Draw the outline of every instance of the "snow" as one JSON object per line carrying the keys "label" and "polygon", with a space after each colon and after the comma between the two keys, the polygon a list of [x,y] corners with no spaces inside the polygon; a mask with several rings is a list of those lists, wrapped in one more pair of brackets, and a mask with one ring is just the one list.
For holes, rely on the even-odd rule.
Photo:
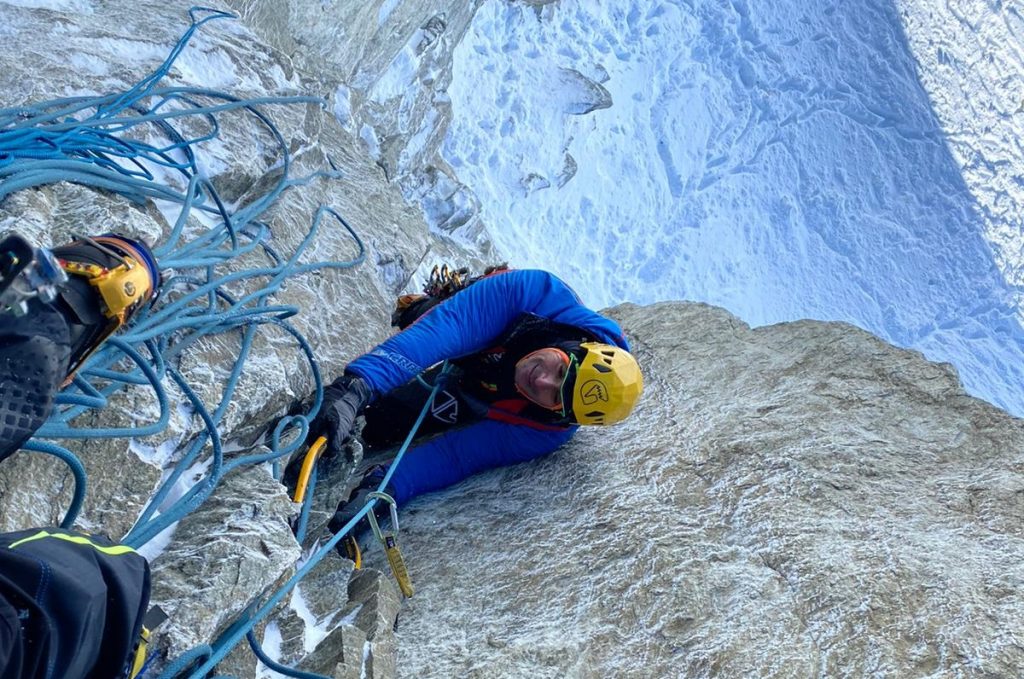
{"label": "snow", "polygon": [[[267,657],[276,662],[280,661],[282,642],[282,635],[277,622],[272,620],[266,626],[261,644],[263,650]],[[281,676],[278,672],[272,670],[258,660],[256,676],[257,679],[266,679],[275,678]]]}
{"label": "snow", "polygon": [[[190,466],[179,478],[150,520],[154,520],[162,513],[169,510],[174,504],[198,483],[206,477],[213,462],[211,457]],[[177,520],[152,538],[137,551],[150,561],[158,557],[170,543],[178,525]],[[174,471],[174,467],[166,467],[157,488],[162,485]],[[130,445],[133,451],[141,457],[143,446],[133,438]]]}
{"label": "snow", "polygon": [[165,440],[154,446],[142,443],[139,439],[133,438],[129,442],[129,448],[142,462],[159,466],[165,466],[172,458],[174,453],[181,441],[176,440]]}
{"label": "snow", "polygon": [[333,112],[336,119],[345,129],[350,129],[353,124],[351,97],[351,90],[342,83],[335,91]]}
{"label": "snow", "polygon": [[[969,392],[1024,416],[1024,333],[1018,288],[1024,280],[1024,164],[1020,147],[1021,21],[1013,9],[975,0],[938,6],[916,0],[882,3],[639,2],[604,4],[564,0],[538,8],[492,0],[483,4],[455,54],[451,99],[453,116],[442,154],[482,203],[481,214],[499,248],[515,266],[548,268],[566,279],[592,307],[683,298],[722,306],[754,325],[806,318],[851,322],[895,343],[956,366]],[[609,90],[613,106],[578,116],[559,88],[561,69],[573,69]]]}
{"label": "snow", "polygon": [[359,136],[366,146],[371,157],[379,157],[380,153],[380,145],[375,133],[370,125],[365,124],[360,127]]}
{"label": "snow", "polygon": [[409,93],[410,83],[414,82],[419,64],[419,59],[415,48],[424,38],[423,29],[418,29],[403,49],[398,52],[385,72],[375,85],[369,95],[371,100],[382,104],[386,104],[397,99],[405,100]]}
{"label": "snow", "polygon": [[184,50],[175,61],[171,71],[178,75],[186,82],[202,82],[209,89],[229,91],[238,88],[240,79],[231,56],[225,51],[221,49],[202,49],[198,44],[189,49]]}
{"label": "snow", "polygon": [[56,11],[64,11],[90,15],[94,13],[94,4],[87,0],[0,0],[0,3],[18,7],[37,9],[46,9]]}
{"label": "snow", "polygon": [[296,585],[293,590],[289,605],[304,622],[303,635],[304,652],[310,654],[320,643],[337,626],[332,624],[335,614],[329,615],[323,620],[318,620],[315,613],[310,609],[307,602],[302,593],[300,585]]}
{"label": "snow", "polygon": [[385,0],[381,5],[378,11],[378,26],[383,26],[392,12],[399,4],[400,0]]}

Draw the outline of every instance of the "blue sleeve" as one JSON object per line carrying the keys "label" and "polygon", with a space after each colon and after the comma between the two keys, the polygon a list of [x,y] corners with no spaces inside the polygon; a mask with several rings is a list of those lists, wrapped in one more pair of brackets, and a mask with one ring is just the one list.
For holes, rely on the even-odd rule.
{"label": "blue sleeve", "polygon": [[351,362],[346,369],[367,381],[376,396],[401,385],[439,361],[461,357],[490,347],[521,314],[530,313],[588,330],[607,341],[628,348],[617,324],[584,306],[571,288],[552,274],[539,270],[513,270],[484,278],[436,306],[408,328],[386,340],[369,352]]}
{"label": "blue sleeve", "polygon": [[543,430],[485,419],[478,423],[448,432],[409,449],[397,468],[392,479],[397,501],[401,504],[418,495],[447,487],[481,471],[533,459],[552,452],[571,439],[578,427],[555,431]]}

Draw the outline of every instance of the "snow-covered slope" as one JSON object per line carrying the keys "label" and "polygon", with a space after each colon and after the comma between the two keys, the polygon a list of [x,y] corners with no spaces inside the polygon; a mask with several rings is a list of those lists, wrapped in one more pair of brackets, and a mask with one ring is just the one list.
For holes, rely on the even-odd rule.
{"label": "snow-covered slope", "polygon": [[[957,368],[969,391],[1020,415],[1024,414],[1024,344],[1019,299],[1023,162],[1019,146],[1020,20],[1014,7],[1001,3],[857,2],[853,3],[676,1],[605,3],[565,0],[536,7],[493,0],[484,4],[456,53],[451,95],[453,119],[443,152],[461,180],[473,189],[496,242],[514,263],[556,270],[594,305],[686,298],[721,305],[755,325],[802,318],[845,320]],[[559,74],[571,68],[607,88],[613,106],[582,115],[565,103]]]}

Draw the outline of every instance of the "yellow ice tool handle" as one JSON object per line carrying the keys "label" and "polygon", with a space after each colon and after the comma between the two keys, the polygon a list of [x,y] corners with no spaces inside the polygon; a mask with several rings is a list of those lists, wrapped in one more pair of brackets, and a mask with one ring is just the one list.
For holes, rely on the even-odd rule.
{"label": "yellow ice tool handle", "polygon": [[389,503],[393,530],[385,534],[381,530],[374,512],[372,509],[367,515],[374,533],[383,545],[387,558],[400,589],[404,596],[411,597],[414,591],[408,571],[398,545],[397,538],[399,529],[397,511],[397,502],[389,495],[382,492],[373,492],[368,495],[368,499],[378,499]]}
{"label": "yellow ice tool handle", "polygon": [[112,269],[108,269],[97,265],[68,261],[60,262],[66,272],[86,277],[91,285],[96,288],[104,302],[104,313],[108,318],[117,319],[119,323],[125,324],[130,308],[147,298],[151,287],[150,275],[146,268],[130,257],[124,256],[124,263]]}
{"label": "yellow ice tool handle", "polygon": [[303,502],[313,468],[317,460],[325,448],[328,439],[324,436],[319,436],[310,447],[302,463],[293,501],[297,503]]}
{"label": "yellow ice tool handle", "polygon": [[129,679],[135,679],[143,667],[147,657],[147,648],[150,637],[150,630],[143,626],[140,635],[140,639],[136,648],[132,666],[129,675]]}
{"label": "yellow ice tool handle", "polygon": [[144,617],[130,667],[127,674],[121,674],[122,679],[136,679],[145,666],[147,658],[148,646],[151,640],[152,632],[168,619],[167,614],[158,606],[154,606],[149,609]]}

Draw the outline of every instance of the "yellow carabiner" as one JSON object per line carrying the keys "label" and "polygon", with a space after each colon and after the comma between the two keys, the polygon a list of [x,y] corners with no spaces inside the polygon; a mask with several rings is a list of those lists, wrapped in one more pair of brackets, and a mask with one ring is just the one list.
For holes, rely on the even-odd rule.
{"label": "yellow carabiner", "polygon": [[362,564],[361,549],[356,539],[350,535],[346,535],[341,542],[349,559],[353,562],[355,569],[362,569]]}
{"label": "yellow carabiner", "polygon": [[413,596],[414,591],[408,571],[398,545],[397,537],[399,529],[396,501],[388,494],[381,492],[373,492],[368,495],[368,499],[379,499],[389,504],[393,530],[385,534],[381,530],[374,512],[372,509],[367,515],[375,536],[380,540],[384,548],[387,558],[400,589],[404,596],[409,597]]}
{"label": "yellow carabiner", "polygon": [[319,436],[310,447],[303,461],[297,483],[294,496],[293,501],[297,503],[302,503],[304,499],[313,467],[326,446],[327,440],[326,436]]}

